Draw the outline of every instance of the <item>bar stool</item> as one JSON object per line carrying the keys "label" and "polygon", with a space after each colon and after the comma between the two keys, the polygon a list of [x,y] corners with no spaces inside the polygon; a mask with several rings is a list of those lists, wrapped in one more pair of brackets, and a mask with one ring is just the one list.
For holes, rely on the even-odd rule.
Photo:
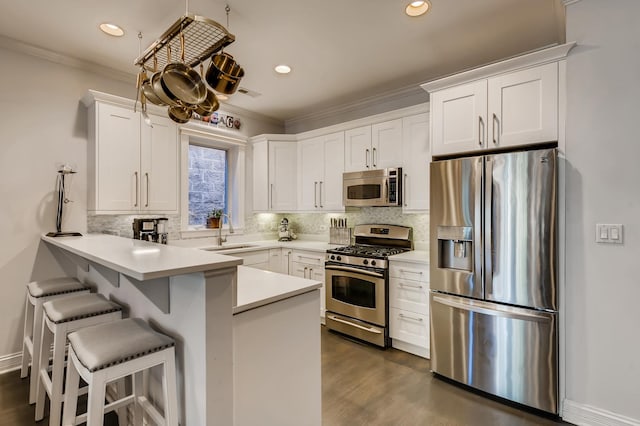
{"label": "bar stool", "polygon": [[[86,421],[88,426],[103,426],[104,414],[119,409],[131,403],[135,403],[133,425],[143,425],[142,411],[149,415],[155,423],[170,426],[178,426],[177,393],[175,366],[175,343],[173,339],[155,331],[144,321],[138,318],[131,318],[85,328],[69,334],[69,351],[64,400],[63,426],[75,425]],[[143,373],[157,365],[163,365],[163,378],[164,416],[149,402],[143,384]],[[104,405],[106,383],[131,375],[133,375],[132,394],[124,397],[118,393],[119,400]],[[80,376],[88,385],[87,413],[76,417],[78,390]]]}
{"label": "bar stool", "polygon": [[[70,296],[45,302],[42,306],[44,319],[42,325],[39,378],[37,385],[36,400],[36,410],[35,420],[40,421],[44,418],[45,397],[48,393],[50,401],[49,426],[59,426],[61,420],[63,396],[63,384],[65,360],[65,351],[68,334],[81,328],[122,319],[122,306],[108,300],[101,294],[91,293]],[[51,379],[48,372],[48,349],[53,341],[53,359]],[[120,392],[124,393],[124,387]]]}
{"label": "bar stool", "polygon": [[32,404],[36,402],[36,390],[38,379],[40,347],[41,338],[42,304],[45,302],[56,298],[65,297],[71,294],[87,293],[91,290],[73,277],[61,277],[51,279],[29,282],[26,287],[25,310],[25,319],[24,323],[22,357],[21,378],[25,378],[28,373],[28,366],[31,361],[31,369],[29,393],[29,403]]}

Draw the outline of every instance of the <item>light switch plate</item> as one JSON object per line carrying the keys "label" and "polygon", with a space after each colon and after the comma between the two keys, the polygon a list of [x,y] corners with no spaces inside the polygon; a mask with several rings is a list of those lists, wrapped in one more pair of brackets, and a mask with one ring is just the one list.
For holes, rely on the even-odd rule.
{"label": "light switch plate", "polygon": [[623,224],[596,224],[596,242],[598,243],[623,244]]}

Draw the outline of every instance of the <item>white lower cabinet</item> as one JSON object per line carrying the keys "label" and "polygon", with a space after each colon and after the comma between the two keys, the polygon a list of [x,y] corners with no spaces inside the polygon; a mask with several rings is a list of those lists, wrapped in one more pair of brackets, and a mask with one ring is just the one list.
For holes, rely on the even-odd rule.
{"label": "white lower cabinet", "polygon": [[316,280],[322,282],[322,286],[320,294],[320,315],[323,319],[325,315],[325,272],[324,267],[325,255],[324,253],[296,250],[292,250],[290,255],[291,265],[289,274],[303,278]]}
{"label": "white lower cabinet", "polygon": [[231,256],[241,258],[244,260],[243,265],[251,267],[258,269],[266,270],[270,270],[270,251],[271,250],[267,249],[253,251],[229,254]]}
{"label": "white lower cabinet", "polygon": [[390,277],[389,302],[390,335],[393,347],[428,359],[430,355],[429,350],[429,273],[427,264],[421,264],[391,260],[389,272]]}

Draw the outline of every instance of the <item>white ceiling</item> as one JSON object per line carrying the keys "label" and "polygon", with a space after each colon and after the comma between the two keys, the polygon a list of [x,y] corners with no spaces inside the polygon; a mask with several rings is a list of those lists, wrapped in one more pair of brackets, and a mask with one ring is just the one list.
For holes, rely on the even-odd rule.
{"label": "white ceiling", "polygon": [[[54,2],[46,0],[0,0],[0,35],[61,54],[133,74],[138,71],[132,64],[139,54],[138,31],[143,32],[142,51],[157,38],[188,9],[189,13],[211,18],[226,26],[225,3],[230,5],[229,30],[237,39],[227,49],[247,72],[240,85],[262,95],[254,98],[236,92],[228,103],[281,120],[288,120],[374,96],[378,93],[398,91],[438,77],[564,41],[564,7],[561,0],[431,0],[432,10],[422,17],[410,18],[402,12],[409,0],[266,0],[191,0],[187,3],[171,0],[58,0]],[[125,29],[126,35],[119,39],[104,35],[96,27],[105,20],[117,23]],[[294,71],[287,76],[279,76],[272,68],[279,63],[288,63]]]}

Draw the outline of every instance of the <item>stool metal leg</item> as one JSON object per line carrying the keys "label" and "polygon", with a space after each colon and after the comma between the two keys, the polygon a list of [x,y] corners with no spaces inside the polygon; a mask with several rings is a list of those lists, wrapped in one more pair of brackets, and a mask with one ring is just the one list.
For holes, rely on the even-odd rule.
{"label": "stool metal leg", "polygon": [[164,404],[164,417],[167,426],[178,426],[178,416],[176,380],[175,359],[175,352],[173,347],[171,350],[166,350],[165,361],[163,364],[164,371],[163,378]]}
{"label": "stool metal leg", "polygon": [[23,378],[27,377],[28,373],[28,368],[29,362],[33,356],[33,333],[34,317],[33,319],[34,311],[33,306],[30,302],[28,292],[25,298],[25,316],[23,336],[22,361],[20,377]]}
{"label": "stool metal leg", "polygon": [[76,422],[77,401],[79,392],[79,383],[80,377],[76,365],[77,359],[70,346],[69,350],[65,389],[64,398],[63,420],[62,422],[63,426],[75,426]]}
{"label": "stool metal leg", "polygon": [[[33,344],[32,361],[30,378],[29,397],[29,403],[33,405],[36,401],[37,384],[39,379],[39,363],[41,348],[42,326],[41,326],[43,317],[42,300],[34,300],[34,317],[33,338],[32,340]],[[48,361],[49,353],[48,346],[45,348],[46,352],[46,358]]]}

